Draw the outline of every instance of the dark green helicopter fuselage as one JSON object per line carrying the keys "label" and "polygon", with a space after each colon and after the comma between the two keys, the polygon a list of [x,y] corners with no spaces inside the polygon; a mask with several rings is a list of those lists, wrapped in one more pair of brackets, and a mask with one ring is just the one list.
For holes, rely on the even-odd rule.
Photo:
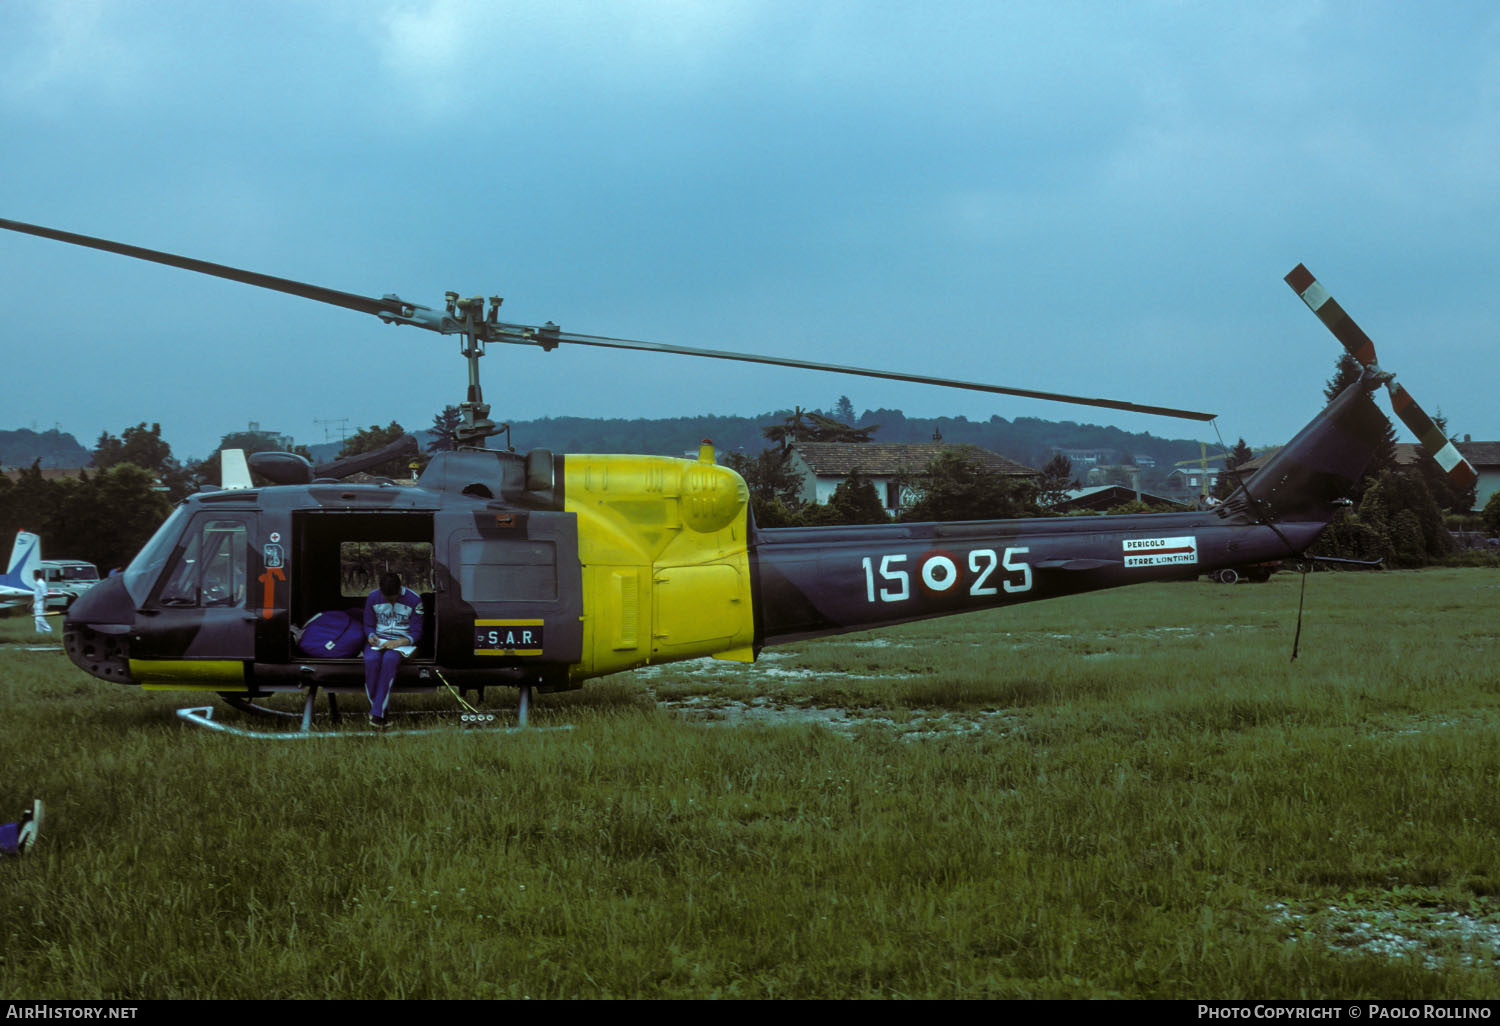
{"label": "dark green helicopter fuselage", "polygon": [[519,455],[485,449],[438,454],[414,486],[318,482],[199,493],[184,501],[127,569],[79,598],[67,615],[64,640],[72,661],[95,676],[120,683],[248,694],[318,687],[361,688],[360,658],[324,659],[297,649],[295,629],[320,612],[357,608],[372,587],[371,552],[415,552],[426,627],[417,650],[399,671],[398,690],[511,684],[557,689],[637,666],[708,656],[751,662],[764,646],[1088,591],[1187,576],[1299,555],[1315,540],[1370,457],[1380,433],[1360,401],[1378,381],[1371,373],[1335,400],[1224,504],[1197,512],[758,530],[750,520],[744,482],[705,451],[697,461],[662,457]]}

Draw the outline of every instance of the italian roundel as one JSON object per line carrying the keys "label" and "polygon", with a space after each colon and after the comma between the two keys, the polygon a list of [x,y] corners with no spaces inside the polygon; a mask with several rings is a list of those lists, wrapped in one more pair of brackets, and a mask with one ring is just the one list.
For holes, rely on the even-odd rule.
{"label": "italian roundel", "polygon": [[919,567],[920,578],[923,589],[930,594],[940,594],[953,588],[960,578],[957,558],[953,553],[939,549],[934,549],[920,556]]}

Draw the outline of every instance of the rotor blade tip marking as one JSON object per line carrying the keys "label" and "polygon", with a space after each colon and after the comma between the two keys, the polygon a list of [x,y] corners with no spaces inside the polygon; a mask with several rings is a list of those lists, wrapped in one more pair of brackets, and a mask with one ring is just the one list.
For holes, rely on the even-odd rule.
{"label": "rotor blade tip marking", "polygon": [[1448,442],[1434,453],[1434,458],[1445,472],[1452,474],[1455,468],[1467,463],[1452,443]]}

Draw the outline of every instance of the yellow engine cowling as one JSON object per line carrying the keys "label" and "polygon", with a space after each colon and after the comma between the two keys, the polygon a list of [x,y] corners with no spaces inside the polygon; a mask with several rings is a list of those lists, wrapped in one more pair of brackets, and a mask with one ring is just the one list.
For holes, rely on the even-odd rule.
{"label": "yellow engine cowling", "polygon": [[577,514],[583,593],[584,639],[582,661],[573,668],[573,679],[578,680],[649,664],[705,656],[751,661],[754,630],[748,551],[748,490],[738,474],[713,462],[712,448],[705,444],[697,461],[654,456],[572,455],[566,456],[565,510]]}

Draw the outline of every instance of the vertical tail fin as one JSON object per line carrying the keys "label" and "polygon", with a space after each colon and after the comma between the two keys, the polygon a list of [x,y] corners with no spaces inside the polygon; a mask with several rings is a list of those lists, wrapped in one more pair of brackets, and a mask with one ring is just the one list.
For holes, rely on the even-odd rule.
{"label": "vertical tail fin", "polygon": [[1337,501],[1348,495],[1362,474],[1383,435],[1384,422],[1373,405],[1363,400],[1389,376],[1368,367],[1357,382],[1352,383],[1218,508],[1220,516],[1244,516],[1257,521],[1291,519],[1331,520]]}
{"label": "vertical tail fin", "polygon": [[23,530],[17,533],[5,574],[0,575],[0,583],[13,587],[29,590],[32,586],[33,574],[41,566],[40,540],[38,536]]}
{"label": "vertical tail fin", "polygon": [[238,449],[226,449],[221,451],[221,484],[224,489],[247,489],[253,486],[245,451]]}

